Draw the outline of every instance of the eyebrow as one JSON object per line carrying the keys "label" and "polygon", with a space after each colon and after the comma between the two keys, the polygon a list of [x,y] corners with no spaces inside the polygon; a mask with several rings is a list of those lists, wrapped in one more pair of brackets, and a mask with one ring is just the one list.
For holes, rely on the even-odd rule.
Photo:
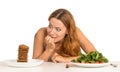
{"label": "eyebrow", "polygon": [[[54,27],[57,28],[63,29],[60,27]],[[53,26],[50,22],[49,25],[52,25]]]}
{"label": "eyebrow", "polygon": [[62,29],[59,27],[54,27],[57,28]]}

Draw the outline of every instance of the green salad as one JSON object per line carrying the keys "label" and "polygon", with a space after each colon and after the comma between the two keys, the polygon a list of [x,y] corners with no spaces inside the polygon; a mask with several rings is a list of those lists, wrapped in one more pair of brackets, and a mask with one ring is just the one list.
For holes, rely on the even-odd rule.
{"label": "green salad", "polygon": [[78,63],[108,63],[108,59],[104,56],[103,57],[102,53],[100,53],[97,51],[93,51],[87,54],[84,54],[80,52],[79,55],[80,57],[71,61],[71,62]]}

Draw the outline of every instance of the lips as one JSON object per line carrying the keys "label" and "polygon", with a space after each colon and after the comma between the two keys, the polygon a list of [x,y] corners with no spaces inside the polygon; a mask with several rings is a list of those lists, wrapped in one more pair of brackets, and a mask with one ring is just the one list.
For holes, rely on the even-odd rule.
{"label": "lips", "polygon": [[55,37],[50,37],[54,40],[55,40]]}
{"label": "lips", "polygon": [[55,37],[50,37],[53,38],[57,38]]}
{"label": "lips", "polygon": [[57,37],[49,36],[52,38],[56,38]]}
{"label": "lips", "polygon": [[55,39],[56,38],[58,37],[52,37],[54,36],[49,35],[54,41]]}

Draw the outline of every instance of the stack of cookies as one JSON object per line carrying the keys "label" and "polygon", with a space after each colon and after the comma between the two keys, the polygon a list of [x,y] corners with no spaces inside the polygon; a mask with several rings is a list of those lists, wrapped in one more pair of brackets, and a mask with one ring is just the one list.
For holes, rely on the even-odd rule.
{"label": "stack of cookies", "polygon": [[28,53],[29,47],[23,44],[21,44],[20,46],[19,44],[18,54],[18,58],[17,62],[27,62],[28,60]]}

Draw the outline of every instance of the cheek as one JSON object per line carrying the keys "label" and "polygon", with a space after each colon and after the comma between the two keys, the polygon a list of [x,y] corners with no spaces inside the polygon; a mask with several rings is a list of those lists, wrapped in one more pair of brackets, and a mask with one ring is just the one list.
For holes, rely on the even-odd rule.
{"label": "cheek", "polygon": [[54,40],[54,42],[58,42],[64,39],[64,38],[66,34],[57,34],[57,36]]}
{"label": "cheek", "polygon": [[47,28],[47,33],[50,33],[51,29]]}
{"label": "cheek", "polygon": [[62,40],[65,36],[67,34],[58,34],[56,40]]}

